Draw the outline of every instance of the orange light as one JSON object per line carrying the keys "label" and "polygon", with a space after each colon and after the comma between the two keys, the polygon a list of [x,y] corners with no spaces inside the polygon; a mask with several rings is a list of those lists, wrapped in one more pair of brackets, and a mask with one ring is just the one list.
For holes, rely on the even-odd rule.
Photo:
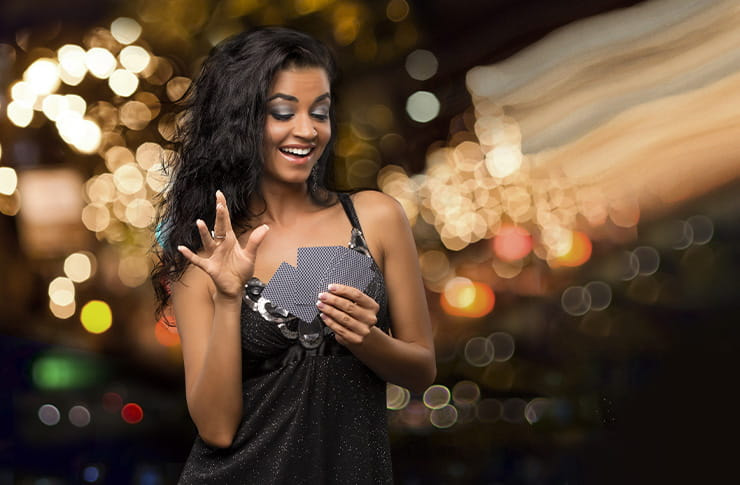
{"label": "orange light", "polygon": [[127,403],[121,410],[121,416],[124,421],[130,424],[136,424],[140,422],[143,418],[143,409],[138,404],[134,403]]}
{"label": "orange light", "polygon": [[[443,292],[440,296],[441,305],[446,314],[453,316],[459,316],[471,318],[477,318],[485,316],[492,311],[495,304],[495,296],[492,289],[488,286],[482,283],[476,282],[471,282],[471,284],[454,288],[450,291]],[[462,306],[453,304],[453,302],[465,302]],[[460,292],[464,292],[464,295],[456,295]]]}
{"label": "orange light", "polygon": [[168,347],[177,346],[180,342],[179,335],[175,327],[166,322],[167,316],[163,316],[154,326],[154,332],[156,340],[162,345]]}
{"label": "orange light", "polygon": [[529,254],[532,248],[532,238],[529,232],[522,227],[510,225],[505,225],[501,227],[493,241],[493,248],[496,255],[501,259],[507,261],[514,261],[523,258]]}
{"label": "orange light", "polygon": [[567,267],[576,267],[585,263],[590,259],[592,252],[592,244],[589,238],[583,232],[573,231],[573,240],[571,248],[569,252],[562,256],[554,259],[551,264],[552,267],[566,266]]}

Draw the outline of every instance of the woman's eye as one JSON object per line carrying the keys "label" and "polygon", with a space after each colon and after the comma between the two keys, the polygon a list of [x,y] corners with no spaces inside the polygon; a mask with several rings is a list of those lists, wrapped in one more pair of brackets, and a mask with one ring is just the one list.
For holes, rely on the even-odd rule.
{"label": "woman's eye", "polygon": [[315,112],[311,115],[316,119],[321,121],[325,121],[328,120],[329,116],[327,113],[323,112]]}
{"label": "woman's eye", "polygon": [[293,115],[292,113],[271,112],[271,116],[277,120],[282,121],[286,121],[290,119]]}

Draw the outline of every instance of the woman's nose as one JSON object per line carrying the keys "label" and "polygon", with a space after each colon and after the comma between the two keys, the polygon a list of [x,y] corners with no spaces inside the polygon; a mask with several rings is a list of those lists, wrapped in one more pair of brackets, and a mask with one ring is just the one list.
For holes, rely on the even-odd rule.
{"label": "woman's nose", "polygon": [[314,126],[313,121],[309,115],[298,115],[294,117],[295,122],[293,132],[295,136],[306,139],[312,139],[316,137],[317,131]]}

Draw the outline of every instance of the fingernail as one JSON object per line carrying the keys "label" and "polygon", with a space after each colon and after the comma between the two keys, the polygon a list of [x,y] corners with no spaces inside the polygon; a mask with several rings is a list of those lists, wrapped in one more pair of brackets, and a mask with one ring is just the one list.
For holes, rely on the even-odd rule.
{"label": "fingernail", "polygon": [[263,228],[264,227],[269,230],[270,228],[267,224],[263,224]]}
{"label": "fingernail", "polygon": [[318,308],[322,308],[324,307],[324,303],[320,302],[322,301],[318,301],[317,300],[316,305]]}
{"label": "fingernail", "polygon": [[338,286],[335,284],[330,284],[329,283],[328,288],[330,291],[334,291],[338,289]]}
{"label": "fingernail", "polygon": [[319,294],[318,297],[321,300],[326,300],[327,298],[327,294],[323,292]]}

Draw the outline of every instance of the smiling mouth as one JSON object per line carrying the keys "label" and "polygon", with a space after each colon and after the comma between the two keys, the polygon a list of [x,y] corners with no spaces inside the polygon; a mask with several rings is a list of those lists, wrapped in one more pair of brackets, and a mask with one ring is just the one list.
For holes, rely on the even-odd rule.
{"label": "smiling mouth", "polygon": [[306,157],[312,153],[314,149],[314,147],[299,148],[295,148],[291,147],[292,148],[278,148],[283,153],[295,157]]}

